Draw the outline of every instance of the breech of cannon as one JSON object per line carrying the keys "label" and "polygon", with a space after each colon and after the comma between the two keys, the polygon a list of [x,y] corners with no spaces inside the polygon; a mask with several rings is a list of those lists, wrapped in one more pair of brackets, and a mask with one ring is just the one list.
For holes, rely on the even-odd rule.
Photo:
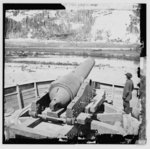
{"label": "breech of cannon", "polygon": [[71,100],[75,97],[80,87],[83,82],[87,77],[89,74],[95,63],[94,59],[90,58],[89,58],[82,63],[73,71],[66,75],[61,77],[52,83],[51,84],[49,90],[49,95],[51,102],[50,101],[50,106],[51,110],[55,110],[54,111],[60,108],[66,107]]}

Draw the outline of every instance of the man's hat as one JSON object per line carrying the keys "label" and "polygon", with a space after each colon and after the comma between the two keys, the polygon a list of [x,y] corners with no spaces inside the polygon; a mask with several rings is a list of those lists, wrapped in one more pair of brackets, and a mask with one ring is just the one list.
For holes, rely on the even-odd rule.
{"label": "man's hat", "polygon": [[132,78],[132,74],[130,73],[126,73],[125,75],[130,78]]}

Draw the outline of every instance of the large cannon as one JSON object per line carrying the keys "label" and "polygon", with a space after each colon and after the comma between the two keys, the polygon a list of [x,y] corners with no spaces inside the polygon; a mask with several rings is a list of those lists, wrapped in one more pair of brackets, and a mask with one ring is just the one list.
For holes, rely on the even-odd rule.
{"label": "large cannon", "polygon": [[89,74],[95,63],[95,61],[91,58],[89,58],[86,60],[81,64],[73,71],[66,75],[58,79],[51,84],[49,91],[49,95],[51,102],[50,101],[50,106],[51,110],[55,111],[56,110],[63,107],[66,107],[69,102],[75,97],[80,87],[83,82],[87,77]]}
{"label": "large cannon", "polygon": [[[54,81],[50,84],[50,88],[47,88],[46,93],[32,102],[32,103],[20,111],[20,110],[13,114],[13,116],[7,119],[6,131],[5,132],[7,138],[14,138],[20,136],[36,139],[59,139],[60,141],[81,140],[94,141],[101,142],[102,140],[106,141],[106,134],[111,141],[113,134],[116,141],[116,136],[125,137],[129,135],[137,135],[140,123],[134,118],[130,115],[126,114],[121,110],[109,102],[109,98],[108,93],[102,86],[96,86],[100,82],[96,82],[89,79],[86,79],[94,65],[95,61],[91,58],[89,58],[80,65],[73,71],[66,75]],[[122,138],[120,142],[124,141]],[[129,141],[128,137],[126,141]],[[104,138],[101,137],[104,136]]]}

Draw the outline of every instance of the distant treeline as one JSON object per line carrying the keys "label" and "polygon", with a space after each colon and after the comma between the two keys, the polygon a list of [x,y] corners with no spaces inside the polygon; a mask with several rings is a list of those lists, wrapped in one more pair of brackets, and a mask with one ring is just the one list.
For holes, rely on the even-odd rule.
{"label": "distant treeline", "polygon": [[[57,40],[68,41],[104,41],[115,43],[120,43],[125,42],[130,43],[130,37],[124,41],[125,40],[120,37],[116,36],[116,37],[111,38],[112,34],[108,29],[106,30],[102,28],[97,29],[95,34],[93,34],[92,28],[97,19],[98,18],[94,15],[98,13],[98,16],[102,15],[103,16],[107,11],[108,15],[111,14],[115,11],[113,10],[105,10],[105,12],[102,10],[93,10],[85,9],[81,10],[70,10],[72,11],[60,10],[52,11],[46,10],[38,11],[40,10],[35,11],[29,10],[10,10],[6,11],[5,26],[4,35],[5,33],[5,39],[14,39],[19,38],[28,39],[26,38],[35,39]],[[125,29],[128,34],[135,35],[137,36],[137,41],[139,41],[140,35],[139,37],[140,32],[139,30],[140,20],[138,8],[137,10],[133,10],[133,11],[130,16],[129,14],[130,20],[130,24],[126,25],[126,29]],[[118,20],[119,22],[119,17]],[[111,24],[111,19],[110,22]]]}
{"label": "distant treeline", "polygon": [[[5,12],[8,14],[13,14],[12,17],[6,17],[5,22],[5,38],[9,39],[18,38],[22,38],[51,39],[76,40],[80,41],[83,40],[83,41],[88,39],[90,35],[91,28],[95,20],[92,16],[93,11],[91,10],[82,10],[69,12],[61,10],[58,10],[53,13],[56,13],[52,16],[51,11],[45,10],[41,11],[37,11],[36,13],[31,16],[24,15],[30,11],[28,10],[19,10],[21,11],[13,10]],[[73,29],[71,24],[77,24],[84,24],[82,25],[84,26],[77,30],[78,29]],[[19,16],[19,15],[23,17],[23,19],[17,21],[12,18]]]}

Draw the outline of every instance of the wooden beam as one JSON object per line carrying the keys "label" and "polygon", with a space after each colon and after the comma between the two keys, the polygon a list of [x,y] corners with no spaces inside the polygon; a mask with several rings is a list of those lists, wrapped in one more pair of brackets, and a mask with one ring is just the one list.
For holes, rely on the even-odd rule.
{"label": "wooden beam", "polygon": [[30,88],[32,89],[27,89],[22,91],[22,93],[27,93],[35,90],[35,88]]}
{"label": "wooden beam", "polygon": [[102,122],[114,125],[115,123],[115,122],[119,121],[122,125],[123,121],[123,117],[122,113],[100,113],[96,115],[97,119]]}
{"label": "wooden beam", "polygon": [[115,87],[113,83],[112,90],[112,102],[114,99],[114,95]]}
{"label": "wooden beam", "polygon": [[117,126],[108,124],[106,123],[101,122],[94,120],[91,122],[91,130],[96,130],[98,134],[117,134],[124,135],[125,134],[125,130],[124,132],[123,128],[120,127],[119,129]]}
{"label": "wooden beam", "polygon": [[104,103],[104,112],[109,113],[117,113],[119,111],[116,109],[117,108],[112,105],[107,103]]}
{"label": "wooden beam", "polygon": [[99,93],[97,90],[97,94],[94,98],[92,103],[93,103],[90,107],[90,112],[93,113],[97,111],[98,107],[102,105],[105,99],[105,91],[101,89],[100,91],[99,89]]}
{"label": "wooden beam", "polygon": [[39,96],[39,91],[38,93],[37,83],[35,81],[34,83],[35,95],[37,99]]}
{"label": "wooden beam", "polygon": [[48,116],[53,117],[57,117],[58,118],[65,110],[66,109],[62,108],[56,111],[51,111],[51,109],[50,108],[46,108],[42,113],[44,113]]}
{"label": "wooden beam", "polygon": [[24,108],[24,104],[20,90],[18,83],[16,87],[17,92],[17,96],[19,107],[19,109],[23,109]]}
{"label": "wooden beam", "polygon": [[15,95],[18,93],[16,92],[12,92],[14,93],[5,94],[4,96],[6,97],[10,96]]}
{"label": "wooden beam", "polygon": [[91,117],[91,115],[87,113],[80,113],[77,118],[77,123],[83,125],[84,125],[88,122],[90,121]]}
{"label": "wooden beam", "polygon": [[9,129],[9,131],[15,135],[18,135],[30,138],[38,139],[51,138],[56,138],[57,136],[57,134],[50,133],[45,130],[46,131],[38,130],[31,128],[21,125],[13,125],[15,126],[11,126]]}

